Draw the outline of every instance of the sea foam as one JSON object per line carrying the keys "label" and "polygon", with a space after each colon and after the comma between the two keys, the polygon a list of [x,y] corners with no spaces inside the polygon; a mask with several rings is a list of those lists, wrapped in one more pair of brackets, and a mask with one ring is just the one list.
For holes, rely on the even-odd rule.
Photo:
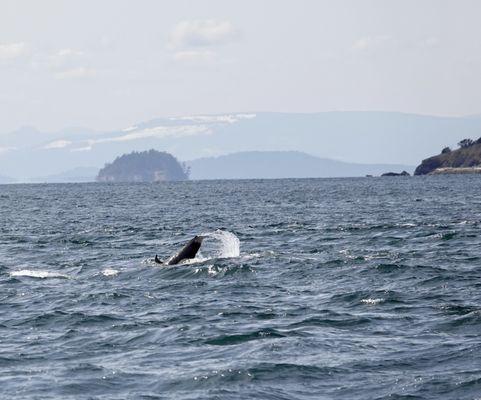
{"label": "sea foam", "polygon": [[115,269],[109,268],[107,268],[102,271],[102,274],[107,277],[114,276],[118,275],[119,271]]}
{"label": "sea foam", "polygon": [[70,277],[68,276],[60,273],[42,270],[30,270],[24,269],[26,270],[22,270],[14,271],[10,272],[10,276],[13,277],[28,277],[44,279],[49,278],[64,278],[68,279]]}

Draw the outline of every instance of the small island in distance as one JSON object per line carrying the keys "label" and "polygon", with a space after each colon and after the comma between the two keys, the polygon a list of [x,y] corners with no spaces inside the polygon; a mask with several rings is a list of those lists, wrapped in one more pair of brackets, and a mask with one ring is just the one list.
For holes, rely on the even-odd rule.
{"label": "small island in distance", "polygon": [[188,180],[190,171],[186,165],[181,163],[173,156],[166,152],[161,152],[152,149],[148,151],[138,152],[134,152],[117,157],[112,163],[107,163],[99,172],[96,180],[100,182],[150,182],[173,181],[181,181]]}
{"label": "small island in distance", "polygon": [[385,177],[393,177],[406,176],[410,176],[410,175],[407,171],[403,170],[401,173],[391,172],[384,173],[380,176]]}
{"label": "small island in distance", "polygon": [[451,150],[449,147],[445,147],[441,152],[441,154],[425,159],[416,169],[414,173],[416,175],[459,174],[466,174],[481,173],[481,137],[475,141],[471,139],[463,139],[458,144],[459,148],[455,150]]}

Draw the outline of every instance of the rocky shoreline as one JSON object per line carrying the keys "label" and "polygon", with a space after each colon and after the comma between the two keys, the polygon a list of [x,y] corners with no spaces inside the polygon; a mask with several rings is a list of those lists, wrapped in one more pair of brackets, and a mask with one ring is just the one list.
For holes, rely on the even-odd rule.
{"label": "rocky shoreline", "polygon": [[475,167],[450,167],[438,168],[430,172],[428,175],[435,175],[456,174],[481,174],[481,166],[477,166]]}

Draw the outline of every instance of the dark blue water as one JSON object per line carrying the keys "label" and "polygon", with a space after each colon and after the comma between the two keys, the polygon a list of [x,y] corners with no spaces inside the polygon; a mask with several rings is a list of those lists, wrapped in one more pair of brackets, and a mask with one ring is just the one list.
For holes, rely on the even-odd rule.
{"label": "dark blue water", "polygon": [[[163,184],[0,185],[0,397],[8,399],[173,399],[473,399],[481,397],[481,178],[476,176],[401,178],[194,182]],[[152,262],[153,255],[167,257],[194,235],[219,229],[231,232],[240,239],[240,256],[236,255],[235,240],[220,233],[207,239],[201,259],[185,266],[159,267]]]}

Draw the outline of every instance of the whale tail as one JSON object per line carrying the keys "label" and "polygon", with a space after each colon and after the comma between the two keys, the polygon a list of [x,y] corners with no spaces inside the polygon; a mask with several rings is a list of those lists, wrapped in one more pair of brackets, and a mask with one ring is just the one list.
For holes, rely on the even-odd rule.
{"label": "whale tail", "polygon": [[155,262],[166,265],[174,265],[179,263],[187,259],[193,259],[196,255],[200,247],[201,247],[204,236],[197,235],[192,239],[177,253],[170,257],[167,261],[163,262],[156,255]]}

